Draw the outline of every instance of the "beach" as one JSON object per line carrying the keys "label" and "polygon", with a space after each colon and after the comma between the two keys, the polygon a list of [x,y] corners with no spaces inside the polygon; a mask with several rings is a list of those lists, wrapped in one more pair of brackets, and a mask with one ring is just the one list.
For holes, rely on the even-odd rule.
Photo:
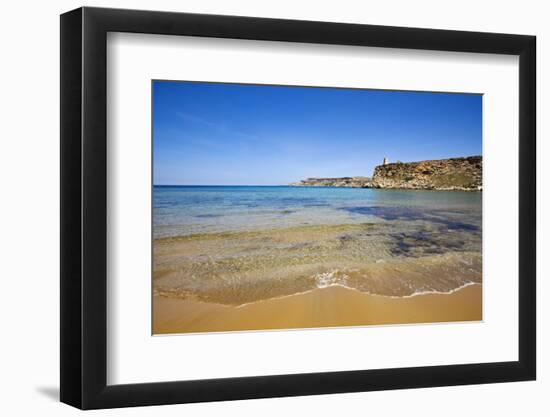
{"label": "beach", "polygon": [[155,192],[153,259],[153,334],[352,326],[482,320],[481,194],[468,192],[440,192],[294,187],[159,187]]}
{"label": "beach", "polygon": [[425,294],[406,298],[371,295],[347,288],[335,286],[313,290],[305,293],[251,303],[236,307],[219,304],[157,296],[154,301],[154,313],[153,334],[162,334],[283,329],[379,325],[419,323],[477,321],[482,320],[482,285],[473,284],[448,294]]}

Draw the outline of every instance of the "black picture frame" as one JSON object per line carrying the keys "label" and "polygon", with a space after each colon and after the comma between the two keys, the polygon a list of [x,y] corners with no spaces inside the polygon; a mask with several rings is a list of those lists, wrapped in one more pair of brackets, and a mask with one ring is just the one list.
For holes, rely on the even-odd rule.
{"label": "black picture frame", "polygon": [[[163,12],[94,8],[84,7],[61,15],[61,342],[61,401],[82,409],[89,409],[275,397],[533,380],[536,376],[536,109],[536,38],[531,36],[365,25]],[[345,45],[517,55],[519,59],[519,354],[519,361],[335,372],[116,385],[107,385],[107,179],[106,42],[108,32],[122,32]]]}

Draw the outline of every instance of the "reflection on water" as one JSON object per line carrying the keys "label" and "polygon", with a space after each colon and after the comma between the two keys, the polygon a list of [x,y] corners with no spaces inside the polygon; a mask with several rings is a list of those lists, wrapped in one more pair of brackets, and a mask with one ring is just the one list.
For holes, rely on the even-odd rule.
{"label": "reflection on water", "polygon": [[154,187],[154,286],[156,293],[171,296],[204,300],[234,305],[307,291],[332,285],[341,285],[369,293],[391,296],[409,296],[426,292],[448,292],[468,284],[481,282],[481,193],[294,187]]}

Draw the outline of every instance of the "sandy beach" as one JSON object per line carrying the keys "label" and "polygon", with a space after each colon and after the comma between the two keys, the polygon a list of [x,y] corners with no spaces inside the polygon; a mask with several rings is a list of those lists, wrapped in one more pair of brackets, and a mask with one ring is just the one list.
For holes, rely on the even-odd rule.
{"label": "sandy beach", "polygon": [[240,306],[232,306],[160,296],[154,296],[153,334],[162,334],[279,329],[353,326],[460,321],[482,321],[482,285],[473,284],[448,294],[428,294],[409,297],[391,297],[366,294],[355,290],[339,286],[316,289],[300,294],[254,302]]}
{"label": "sandy beach", "polygon": [[[479,196],[468,193],[446,195],[415,191],[408,194],[398,191],[350,190],[273,187],[199,190],[192,188],[159,190],[164,199],[157,203],[171,213],[159,219],[158,235],[154,241],[153,290],[153,333],[157,334],[351,326],[481,320],[482,264]],[[234,211],[190,214],[185,201],[194,199],[211,201],[217,208],[220,198],[238,206]],[[172,225],[179,222],[188,222],[187,230]],[[184,199],[181,210],[173,205],[178,198]],[[367,197],[387,204],[370,205]],[[240,207],[243,201],[258,208]],[[394,204],[396,199],[408,203],[403,205]],[[322,201],[331,202],[328,208]],[[420,200],[424,206],[415,206]]]}

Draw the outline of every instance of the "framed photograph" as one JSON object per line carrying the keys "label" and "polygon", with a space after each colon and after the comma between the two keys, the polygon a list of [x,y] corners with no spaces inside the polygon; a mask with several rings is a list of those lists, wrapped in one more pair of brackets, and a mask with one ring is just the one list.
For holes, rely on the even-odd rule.
{"label": "framed photograph", "polygon": [[536,373],[535,37],[531,36],[226,16],[93,8],[83,8],[61,15],[61,401],[83,409],[103,408],[534,380]]}

